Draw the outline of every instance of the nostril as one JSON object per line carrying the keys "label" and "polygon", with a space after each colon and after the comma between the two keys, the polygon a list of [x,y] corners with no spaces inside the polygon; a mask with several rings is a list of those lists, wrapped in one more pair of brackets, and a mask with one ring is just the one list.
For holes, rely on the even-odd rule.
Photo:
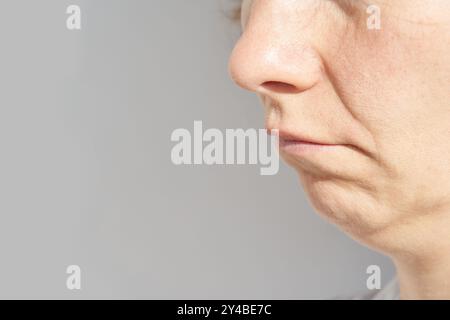
{"label": "nostril", "polygon": [[299,92],[299,89],[295,86],[291,84],[283,82],[275,81],[268,81],[266,82],[265,82],[261,85],[264,89],[275,92],[280,93],[295,93]]}

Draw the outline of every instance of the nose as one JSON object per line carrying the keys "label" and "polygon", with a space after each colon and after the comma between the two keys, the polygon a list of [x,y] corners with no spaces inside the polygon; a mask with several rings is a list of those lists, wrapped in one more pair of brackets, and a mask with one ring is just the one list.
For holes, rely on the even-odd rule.
{"label": "nose", "polygon": [[285,11],[277,15],[278,11],[273,8],[254,5],[244,30],[231,55],[229,62],[229,71],[232,78],[239,86],[250,91],[261,93],[300,93],[311,88],[320,80],[323,69],[320,56],[313,47],[310,39],[312,34],[306,32],[305,27],[299,28],[291,18],[286,19],[285,15],[290,14]]}

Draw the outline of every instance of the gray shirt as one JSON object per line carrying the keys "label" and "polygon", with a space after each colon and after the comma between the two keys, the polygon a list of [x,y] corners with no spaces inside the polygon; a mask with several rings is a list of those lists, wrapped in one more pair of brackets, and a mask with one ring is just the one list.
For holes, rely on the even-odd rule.
{"label": "gray shirt", "polygon": [[343,300],[400,300],[400,292],[398,282],[396,277],[395,277],[387,283],[382,289],[378,290],[374,290],[353,296],[349,297],[337,297],[334,299]]}

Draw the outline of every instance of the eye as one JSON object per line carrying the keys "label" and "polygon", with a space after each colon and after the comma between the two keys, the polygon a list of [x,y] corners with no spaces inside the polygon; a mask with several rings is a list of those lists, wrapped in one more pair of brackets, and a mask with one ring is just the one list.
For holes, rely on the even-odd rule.
{"label": "eye", "polygon": [[241,23],[243,4],[243,0],[238,0],[240,1],[234,1],[231,7],[231,9],[229,9],[229,14],[228,14],[230,18],[233,23],[239,24]]}
{"label": "eye", "polygon": [[233,9],[232,16],[233,21],[237,23],[240,23],[242,14],[242,2],[240,5]]}
{"label": "eye", "polygon": [[340,7],[343,11],[349,15],[353,15],[357,13],[359,13],[369,5],[366,0],[327,0],[333,2]]}

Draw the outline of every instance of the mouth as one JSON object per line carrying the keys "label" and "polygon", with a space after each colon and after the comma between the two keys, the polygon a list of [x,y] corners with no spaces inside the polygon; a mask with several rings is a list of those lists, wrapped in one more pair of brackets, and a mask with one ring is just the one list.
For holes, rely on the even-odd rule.
{"label": "mouth", "polygon": [[291,155],[297,157],[303,157],[311,154],[315,154],[319,152],[324,152],[336,150],[344,145],[324,142],[320,140],[305,136],[296,135],[280,130],[278,131],[279,141],[279,146],[280,152]]}
{"label": "mouth", "polygon": [[337,132],[334,136],[326,135],[321,135],[322,130],[304,130],[301,132],[293,128],[275,128],[267,126],[269,135],[270,134],[278,137],[279,154],[287,164],[293,167],[300,173],[306,173],[310,175],[328,179],[330,177],[350,179],[354,179],[355,170],[359,170],[361,163],[360,154],[372,158],[371,154],[366,155],[364,150],[345,139],[345,135],[341,135]]}
{"label": "mouth", "polygon": [[307,155],[311,153],[321,152],[335,150],[342,145],[332,144],[324,144],[307,141],[298,140],[284,139],[280,139],[280,144],[279,142],[280,151],[285,152],[283,153],[291,154],[295,156],[303,156]]}

